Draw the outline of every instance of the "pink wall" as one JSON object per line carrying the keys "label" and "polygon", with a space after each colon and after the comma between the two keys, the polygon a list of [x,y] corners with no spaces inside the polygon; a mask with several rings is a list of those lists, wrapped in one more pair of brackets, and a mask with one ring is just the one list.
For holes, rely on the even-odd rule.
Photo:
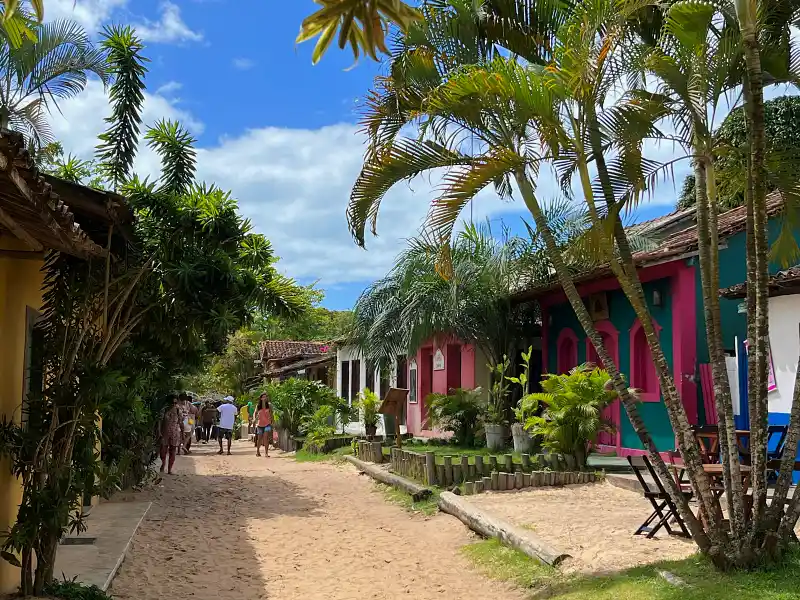
{"label": "pink wall", "polygon": [[696,289],[695,268],[681,264],[684,268],[679,270],[671,280],[673,335],[673,355],[674,377],[676,385],[691,424],[698,424],[698,408],[697,385],[694,381],[697,356],[697,345],[696,330],[697,326],[696,303]]}
{"label": "pink wall", "polygon": [[[449,387],[453,387],[457,383],[459,387],[470,388],[475,387],[475,352],[473,347],[453,340],[447,341],[432,341],[424,345],[416,354],[418,402],[414,403],[409,402],[407,406],[407,428],[409,433],[424,437],[444,437],[444,433],[424,428],[426,415],[424,400],[428,393],[447,393]],[[440,347],[445,359],[445,370],[432,371],[432,359],[435,353]],[[460,352],[454,352],[453,345],[460,346]],[[456,377],[461,381],[456,382]]]}

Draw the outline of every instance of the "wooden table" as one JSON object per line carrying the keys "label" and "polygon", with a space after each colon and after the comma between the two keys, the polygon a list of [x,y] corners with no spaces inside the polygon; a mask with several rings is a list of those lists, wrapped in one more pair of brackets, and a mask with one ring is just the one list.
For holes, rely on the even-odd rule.
{"label": "wooden table", "polygon": [[[712,464],[703,464],[703,470],[710,476],[712,487],[712,492],[717,499],[725,492],[723,464],[718,463]],[[745,494],[745,509],[748,515],[752,508],[752,496],[746,496],[748,491],[751,478],[751,467],[746,465],[740,465],[740,471],[742,480],[743,494]],[[679,486],[684,486],[690,483],[684,479],[685,471],[685,465],[677,465],[673,464],[668,466],[676,472],[676,481]],[[705,517],[701,512],[699,518],[705,522]]]}

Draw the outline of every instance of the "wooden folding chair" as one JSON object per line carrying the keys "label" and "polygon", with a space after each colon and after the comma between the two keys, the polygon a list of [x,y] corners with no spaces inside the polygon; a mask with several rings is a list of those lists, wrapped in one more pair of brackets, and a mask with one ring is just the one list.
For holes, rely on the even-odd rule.
{"label": "wooden folding chair", "polygon": [[768,439],[767,443],[768,449],[768,460],[780,460],[783,455],[786,438],[788,431],[788,425],[772,425],[768,427]]}
{"label": "wooden folding chair", "polygon": [[[653,507],[653,511],[637,530],[634,535],[640,535],[646,533],[648,539],[653,538],[658,531],[663,527],[667,530],[668,534],[686,537],[691,537],[672,499],[666,491],[658,475],[649,460],[646,456],[629,456],[628,461],[643,490],[644,497],[648,499]],[[681,531],[674,531],[670,526],[670,522],[673,518]],[[692,491],[681,491],[688,500],[692,497]],[[648,474],[653,481],[655,489],[650,485],[646,478]]]}
{"label": "wooden folding chair", "polygon": [[693,432],[700,448],[701,461],[705,464],[714,464],[720,462],[719,449],[719,431],[717,426],[706,426],[704,427],[694,427]]}

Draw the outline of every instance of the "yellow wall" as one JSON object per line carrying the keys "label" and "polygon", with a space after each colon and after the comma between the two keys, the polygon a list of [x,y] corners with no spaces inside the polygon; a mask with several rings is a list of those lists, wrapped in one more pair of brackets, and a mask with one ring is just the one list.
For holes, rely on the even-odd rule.
{"label": "yellow wall", "polygon": [[[20,419],[25,375],[25,352],[27,328],[27,308],[40,309],[42,302],[42,259],[13,259],[0,257],[0,414],[8,418]],[[0,531],[5,532],[14,522],[21,497],[21,485],[11,474],[7,459],[1,459],[0,464]],[[19,584],[19,571],[4,560],[0,560],[0,593],[14,592]]]}

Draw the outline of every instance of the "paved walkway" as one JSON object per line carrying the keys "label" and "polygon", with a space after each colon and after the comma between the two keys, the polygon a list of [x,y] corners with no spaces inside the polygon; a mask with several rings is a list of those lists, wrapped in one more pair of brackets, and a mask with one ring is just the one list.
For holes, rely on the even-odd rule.
{"label": "paved walkway", "polygon": [[520,600],[521,592],[483,577],[471,568],[458,549],[475,538],[457,520],[445,515],[423,518],[387,502],[366,477],[358,475],[353,467],[323,463],[297,463],[289,457],[256,458],[250,444],[238,443],[232,457],[214,455],[212,446],[201,446],[193,456],[178,457],[177,474],[168,476],[152,496],[153,504],[110,591],[117,600],[177,598],[236,600],[276,599],[285,600],[390,599],[409,597],[418,600],[454,598],[465,600]]}
{"label": "paved walkway", "polygon": [[94,585],[104,590],[108,588],[123,560],[132,537],[150,506],[150,501],[119,501],[102,503],[94,508],[87,520],[87,531],[77,536],[68,536],[58,550],[54,574],[58,578],[76,579],[88,585]]}

